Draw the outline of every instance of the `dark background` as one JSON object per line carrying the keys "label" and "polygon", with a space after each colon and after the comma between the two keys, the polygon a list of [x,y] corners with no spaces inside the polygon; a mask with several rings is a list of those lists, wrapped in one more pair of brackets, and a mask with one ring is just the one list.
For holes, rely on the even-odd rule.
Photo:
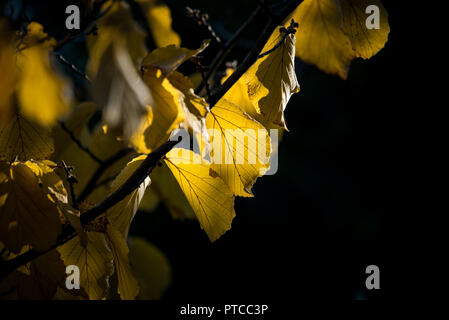
{"label": "dark background", "polygon": [[[395,11],[387,1],[382,1],[388,11],[391,30],[388,43],[376,56],[366,61],[359,59],[353,61],[346,81],[322,72],[297,60],[296,66],[301,92],[292,97],[286,110],[287,124],[290,132],[284,134],[279,151],[279,169],[276,175],[259,178],[254,188],[255,199],[236,198],[236,216],[230,230],[212,245],[196,221],[174,221],[161,204],[155,212],[137,214],[131,229],[131,234],[143,236],[160,248],[171,262],[173,281],[164,298],[195,302],[208,300],[268,302],[306,298],[345,299],[378,299],[392,294],[392,251],[386,240],[387,216],[395,214],[393,205],[398,186],[396,155],[399,147],[397,139],[398,127],[393,121],[397,106],[396,95],[396,62],[393,55],[395,43]],[[256,5],[256,1],[165,0],[172,10],[173,28],[181,35],[183,47],[196,48],[209,34],[185,15],[185,5],[209,13],[212,26],[224,40],[228,39],[249,16]],[[63,31],[65,1],[28,1],[30,19],[43,23],[48,31],[58,38]],[[239,43],[228,59],[241,61],[265,24],[259,20]],[[379,265],[381,271],[380,290],[365,290],[365,268],[371,264]],[[76,57],[76,64],[82,69],[87,56],[84,43],[79,41],[65,48],[67,54]],[[211,59],[218,46],[213,46],[204,52],[205,65]],[[182,70],[187,73],[194,70],[187,63]]]}

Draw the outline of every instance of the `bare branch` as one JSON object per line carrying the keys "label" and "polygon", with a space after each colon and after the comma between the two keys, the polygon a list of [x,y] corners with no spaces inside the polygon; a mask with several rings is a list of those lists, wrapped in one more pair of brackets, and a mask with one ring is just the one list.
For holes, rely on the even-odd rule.
{"label": "bare branch", "polygon": [[79,70],[75,65],[67,61],[62,55],[52,52],[53,55],[57,57],[60,62],[67,66],[73,71],[81,77],[90,83],[91,81],[87,75]]}

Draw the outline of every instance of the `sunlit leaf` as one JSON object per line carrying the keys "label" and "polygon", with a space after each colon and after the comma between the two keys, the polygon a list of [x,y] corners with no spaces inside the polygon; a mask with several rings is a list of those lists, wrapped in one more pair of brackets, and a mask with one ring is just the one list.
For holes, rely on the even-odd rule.
{"label": "sunlit leaf", "polygon": [[[211,154],[212,162],[211,167],[226,183],[235,196],[249,197],[253,196],[251,189],[257,178],[263,175],[268,169],[270,165],[268,159],[271,150],[270,143],[270,138],[268,133],[262,125],[250,117],[237,106],[223,99],[221,99],[212,109],[206,120],[207,127],[211,136],[210,136],[212,148]],[[212,135],[210,130],[213,130]]]}
{"label": "sunlit leaf", "polygon": [[234,196],[222,179],[212,170],[211,165],[190,150],[175,148],[168,153],[165,162],[175,178],[185,195],[190,205],[194,211],[201,226],[205,231],[211,241],[215,241],[231,227],[231,222],[235,216],[234,205]]}
{"label": "sunlit leaf", "polygon": [[153,100],[153,102],[149,108],[150,109],[146,118],[142,120],[141,124],[135,135],[131,139],[132,144],[138,152],[146,153],[150,152],[167,140],[171,132],[178,127],[185,119],[183,104],[184,95],[173,86],[167,78],[163,76],[161,70],[154,68],[150,68],[144,75],[144,80],[150,90]]}
{"label": "sunlit leaf", "polygon": [[334,0],[304,0],[298,7],[293,15],[293,19],[299,23],[299,27],[296,34],[296,55],[309,64],[313,64],[323,71],[333,74],[337,74],[344,79],[346,79],[349,66],[351,61],[355,56],[349,39],[344,33],[341,27],[343,22],[340,1]]}
{"label": "sunlit leaf", "polygon": [[[356,56],[364,59],[368,59],[370,58],[383,48],[388,39],[388,36],[390,29],[388,22],[388,14],[382,4],[379,0],[341,0],[340,2],[342,7],[343,19],[343,23],[342,27],[344,32],[350,39],[352,47],[355,52]],[[379,8],[379,29],[368,29],[366,26],[366,20],[368,16],[365,9],[372,4]]]}
{"label": "sunlit leaf", "polygon": [[[248,89],[248,96],[255,108],[257,112],[261,114],[264,121],[286,129],[284,117],[284,111],[292,94],[299,92],[299,86],[294,68],[295,46],[295,36],[292,34],[285,35],[278,27],[273,33],[262,50],[262,54],[274,49],[272,52],[258,59],[249,69],[245,74],[245,78]],[[275,47],[281,43],[279,47]]]}

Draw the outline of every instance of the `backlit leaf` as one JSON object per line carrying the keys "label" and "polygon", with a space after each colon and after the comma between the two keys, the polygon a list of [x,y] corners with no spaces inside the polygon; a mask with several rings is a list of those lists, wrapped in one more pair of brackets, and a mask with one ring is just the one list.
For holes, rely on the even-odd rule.
{"label": "backlit leaf", "polygon": [[349,39],[344,33],[341,27],[343,22],[340,1],[334,0],[304,0],[298,7],[293,15],[293,19],[299,23],[299,27],[296,33],[296,55],[309,64],[313,64],[323,71],[332,74],[337,74],[344,79],[346,79],[349,66],[351,61],[355,56]]}
{"label": "backlit leaf", "polygon": [[261,114],[265,122],[287,129],[284,118],[284,111],[292,94],[299,92],[299,86],[294,68],[295,48],[295,36],[292,34],[288,34],[283,41],[284,33],[277,28],[273,33],[262,50],[262,54],[271,50],[282,41],[281,45],[272,52],[258,59],[249,69],[245,74],[245,78],[248,89],[248,96],[255,108],[257,113]]}
{"label": "backlit leaf", "polygon": [[171,132],[178,127],[185,119],[185,115],[183,107],[183,101],[184,97],[182,93],[173,86],[167,78],[163,76],[161,71],[155,68],[151,68],[144,73],[144,81],[150,89],[153,101],[149,109],[147,117],[143,119],[139,128],[131,139],[132,144],[138,152],[145,153],[150,152],[167,140]]}
{"label": "backlit leaf", "polygon": [[185,195],[190,205],[194,211],[198,219],[202,229],[204,229],[210,240],[215,241],[231,227],[231,222],[235,216],[234,205],[234,196],[222,179],[211,170],[211,165],[190,150],[175,148],[168,153],[165,162],[175,178]]}
{"label": "backlit leaf", "polygon": [[[340,2],[342,7],[343,17],[343,31],[350,39],[352,47],[355,52],[356,56],[364,59],[368,59],[370,58],[383,48],[388,39],[388,36],[390,29],[388,22],[388,14],[382,4],[379,0],[341,0]],[[379,29],[368,29],[366,26],[366,20],[368,16],[365,9],[372,4],[379,8]]]}
{"label": "backlit leaf", "polygon": [[212,149],[211,154],[212,162],[211,167],[226,183],[235,196],[249,197],[253,196],[251,189],[257,178],[263,175],[268,169],[270,165],[268,159],[271,150],[270,143],[270,139],[268,133],[262,125],[250,117],[237,106],[223,99],[221,99],[212,109],[206,119],[207,127],[209,131]]}

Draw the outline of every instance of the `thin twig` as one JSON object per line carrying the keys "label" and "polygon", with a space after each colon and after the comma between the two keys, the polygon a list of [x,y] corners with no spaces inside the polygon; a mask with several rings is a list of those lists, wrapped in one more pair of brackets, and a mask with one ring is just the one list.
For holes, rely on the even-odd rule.
{"label": "thin twig", "polygon": [[69,135],[72,141],[76,143],[79,148],[86,153],[95,161],[99,164],[101,165],[103,164],[103,160],[99,159],[93,152],[86,147],[82,145],[81,141],[77,138],[71,130],[66,126],[64,122],[60,121],[59,124],[64,131]]}
{"label": "thin twig", "polygon": [[251,15],[245,22],[236,32],[232,37],[232,38],[227,41],[214,58],[212,62],[209,67],[209,69],[204,78],[201,82],[195,89],[195,94],[200,94],[202,90],[208,82],[211,77],[222,63],[230,52],[241,36],[248,28],[258,15],[260,13],[261,7],[258,5]]}
{"label": "thin twig", "polygon": [[73,71],[81,77],[90,83],[91,81],[87,75],[79,70],[75,65],[69,62],[61,55],[53,52],[52,54],[56,56],[58,59],[60,61],[65,65],[67,66]]}
{"label": "thin twig", "polygon": [[[84,227],[123,199],[141,185],[141,184],[152,171],[161,159],[177,144],[182,140],[180,135],[177,141],[167,141],[158,148],[148,155],[138,168],[134,172],[120,187],[101,202],[81,215],[81,223]],[[76,236],[76,232],[69,223],[63,227],[62,231],[55,244],[45,251],[39,252],[32,249],[10,260],[6,261],[0,263],[0,281],[17,268],[27,263],[64,244]]]}
{"label": "thin twig", "polygon": [[278,43],[270,49],[263,53],[258,56],[258,60],[259,59],[273,52],[282,45],[286,38],[289,34],[295,34],[296,32],[296,28],[298,27],[298,23],[295,22],[292,18],[289,28],[281,27],[279,32],[284,33],[282,37]]}
{"label": "thin twig", "polygon": [[127,148],[120,150],[116,153],[102,162],[100,166],[96,170],[90,179],[86,186],[77,199],[78,203],[86,199],[92,192],[96,187],[96,183],[106,170],[110,167],[117,161],[128,154],[134,150],[131,148]]}
{"label": "thin twig", "polygon": [[96,189],[111,182],[115,179],[115,176],[112,176],[108,177],[99,182],[96,183],[94,187],[94,189]]}
{"label": "thin twig", "polygon": [[76,209],[79,209],[77,204],[76,199],[74,188],[74,184],[78,182],[77,178],[72,174],[72,172],[74,168],[71,166],[69,166],[62,160],[61,168],[65,171],[67,177],[67,181],[69,184],[70,195],[71,201],[72,206]]}
{"label": "thin twig", "polygon": [[186,12],[187,16],[191,17],[196,21],[199,26],[204,26],[209,32],[218,44],[222,45],[222,43],[221,39],[214,30],[209,22],[209,18],[208,14],[201,14],[200,10],[196,9],[191,9],[190,7],[186,7]]}

